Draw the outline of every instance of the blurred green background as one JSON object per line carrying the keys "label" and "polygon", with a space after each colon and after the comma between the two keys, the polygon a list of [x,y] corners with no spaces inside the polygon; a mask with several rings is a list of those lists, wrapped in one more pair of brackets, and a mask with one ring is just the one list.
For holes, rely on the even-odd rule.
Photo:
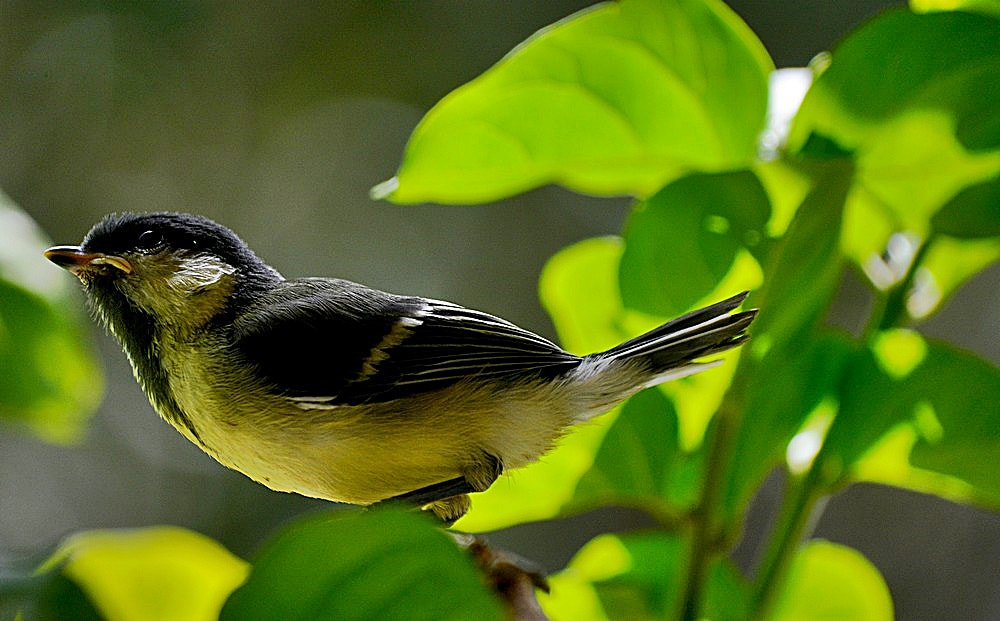
{"label": "blurred green background", "polygon": [[[182,210],[205,214],[236,229],[258,253],[287,276],[336,275],[397,292],[440,297],[493,312],[552,337],[552,328],[537,302],[536,282],[544,261],[562,247],[589,236],[619,233],[629,202],[580,196],[548,187],[496,205],[473,207],[397,206],[369,201],[368,188],[394,174],[410,131],[427,109],[448,92],[482,72],[533,31],[590,4],[584,1],[484,1],[291,3],[123,2],[0,2],[0,187],[59,243],[76,243],[94,222],[109,211]],[[157,418],[138,388],[114,340],[92,329],[109,380],[105,401],[82,444],[61,448],[0,427],[0,561],[23,558],[80,529],[176,523],[205,533],[245,556],[280,523],[325,504],[268,490],[217,465]],[[858,548],[879,567],[891,587],[899,619],[1000,619],[1000,517],[933,498],[871,486],[856,486],[829,502],[816,534]],[[729,2],[764,42],[778,67],[803,65],[863,20],[893,3],[873,0],[741,2]],[[1000,361],[1000,270],[995,266],[973,280],[925,330]],[[631,512],[607,510],[566,521],[524,526],[494,536],[493,540],[554,570],[596,532],[642,526],[643,517]],[[834,311],[838,322],[849,325],[863,317],[864,286],[848,277]],[[773,486],[764,489],[752,513],[738,559],[753,559],[755,535],[770,514]]]}

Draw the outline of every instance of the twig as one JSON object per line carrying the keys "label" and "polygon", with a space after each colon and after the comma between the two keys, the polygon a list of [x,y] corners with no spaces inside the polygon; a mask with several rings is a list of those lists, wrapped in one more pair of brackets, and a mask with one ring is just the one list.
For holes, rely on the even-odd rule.
{"label": "twig", "polygon": [[509,618],[513,621],[549,621],[539,604],[535,592],[540,589],[547,593],[549,586],[543,571],[534,563],[515,554],[490,547],[483,539],[469,535],[452,533],[460,546],[466,549],[482,572],[488,584],[506,606]]}

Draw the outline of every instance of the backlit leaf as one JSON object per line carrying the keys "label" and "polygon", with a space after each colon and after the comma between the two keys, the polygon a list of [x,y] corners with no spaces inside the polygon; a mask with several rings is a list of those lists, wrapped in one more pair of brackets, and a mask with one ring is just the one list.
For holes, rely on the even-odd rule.
{"label": "backlit leaf", "polygon": [[871,132],[887,121],[891,121],[908,109],[938,110],[952,115],[960,142],[970,149],[996,148],[1000,139],[1000,121],[985,111],[996,108],[998,75],[995,68],[1000,56],[996,42],[1000,36],[1000,21],[984,15],[958,12],[943,12],[918,15],[905,10],[895,10],[878,17],[851,34],[834,49],[830,66],[815,80],[800,109],[792,129],[791,143],[800,147],[811,134],[818,134],[834,140],[850,152],[859,148],[872,138]]}
{"label": "backlit leaf", "polygon": [[810,542],[801,548],[793,561],[788,579],[772,619],[776,621],[824,621],[834,619],[841,621],[892,621],[894,617],[892,601],[888,586],[876,567],[860,553],[845,546],[819,540]]}
{"label": "backlit leaf", "polygon": [[[556,621],[576,619],[668,619],[676,617],[682,577],[688,557],[688,546],[682,538],[662,533],[615,535],[600,535],[581,548],[564,571],[553,577],[553,593],[539,599],[546,611]],[[746,618],[747,583],[729,561],[712,563],[706,583],[704,606],[705,617],[718,621],[735,621]],[[555,586],[565,584],[571,586],[566,592],[558,592]]]}
{"label": "backlit leaf", "polygon": [[754,492],[773,468],[785,462],[789,443],[822,401],[835,393],[842,366],[850,355],[852,344],[845,336],[831,332],[821,332],[802,340],[774,347],[759,361],[744,360],[739,372],[751,373],[744,397],[745,406],[734,445],[732,459],[728,468],[729,478],[723,506],[727,520],[737,520]]}
{"label": "backlit leaf", "polygon": [[1000,507],[1000,411],[995,405],[1000,402],[1000,370],[993,364],[948,345],[931,341],[918,365],[905,375],[894,377],[873,352],[863,353],[846,376],[841,394],[841,409],[827,439],[830,451],[847,467],[853,467],[853,477],[913,488],[961,501]]}
{"label": "backlit leaf", "polygon": [[[878,17],[848,36],[833,52],[830,66],[815,80],[793,124],[790,141],[792,148],[812,153],[812,145],[830,141],[856,157],[857,171],[846,209],[842,243],[845,253],[868,273],[876,287],[885,288],[884,278],[872,271],[894,234],[913,235],[919,244],[934,232],[968,238],[992,235],[996,210],[995,181],[1000,169],[1000,117],[995,112],[1000,104],[1000,21],[988,15],[960,12],[938,12],[919,14],[897,9]],[[966,271],[958,278],[943,277],[941,284],[931,283],[912,316],[922,319],[934,311],[970,273]]]}
{"label": "backlit leaf", "polygon": [[[397,177],[374,190],[375,195],[404,203],[427,201],[450,203],[487,202],[547,183],[558,183],[586,193],[648,195],[685,170],[718,170],[747,164],[756,154],[757,137],[764,125],[768,74],[773,65],[759,41],[727,6],[716,0],[626,0],[587,9],[535,34],[479,78],[451,93],[432,109],[413,132]],[[732,93],[740,93],[740,106],[732,106]]]}
{"label": "backlit leaf", "polygon": [[217,619],[224,601],[246,577],[248,569],[246,562],[233,555],[216,542],[200,534],[174,527],[155,527],[146,529],[111,531],[89,531],[75,535],[62,545],[46,566],[58,568],[62,575],[76,583],[104,618],[118,620],[149,620],[188,619],[192,621]]}
{"label": "backlit leaf", "polygon": [[[926,362],[920,368],[913,381],[919,384],[921,397],[932,405],[933,426],[940,425],[940,435],[925,431],[910,456],[911,463],[917,467],[942,473],[962,479],[992,498],[1000,507],[1000,406],[1000,368],[974,355],[940,343],[932,343]],[[922,423],[918,409],[917,425]]]}
{"label": "backlit leaf", "polygon": [[42,257],[42,251],[50,245],[36,225],[4,195],[0,194],[0,228],[3,237],[0,243],[0,369],[0,423],[28,430],[44,440],[59,443],[73,442],[81,438],[87,420],[99,403],[103,388],[103,379],[95,358],[92,344],[86,336],[84,305],[82,298],[73,288],[75,279]]}

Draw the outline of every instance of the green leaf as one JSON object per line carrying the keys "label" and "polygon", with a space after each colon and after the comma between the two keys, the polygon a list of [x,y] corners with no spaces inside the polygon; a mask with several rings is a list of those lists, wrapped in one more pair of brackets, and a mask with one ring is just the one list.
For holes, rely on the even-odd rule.
{"label": "green leaf", "polygon": [[[915,367],[921,363],[926,355],[926,349],[919,334],[908,330],[895,330],[881,335],[876,344],[877,349],[865,348],[855,353],[845,366],[839,390],[839,410],[826,435],[826,450],[832,460],[827,468],[832,478],[837,477],[843,469],[848,468],[894,426],[912,417],[915,400],[919,398],[912,383],[905,380]],[[901,358],[901,352],[913,352],[904,356],[915,360],[902,363],[892,360]]]}
{"label": "green leaf", "polygon": [[961,237],[953,237],[932,231],[930,237],[923,241],[911,234],[900,235],[911,254],[902,253],[898,260],[887,262],[881,254],[897,240],[893,237],[902,225],[883,209],[878,201],[860,191],[853,192],[845,209],[842,247],[844,254],[855,261],[878,289],[883,290],[900,283],[920,243],[929,245],[917,269],[913,286],[906,294],[906,311],[911,319],[924,320],[943,307],[953,294],[970,278],[1000,258],[1000,237],[980,237],[978,233],[992,233],[992,211],[997,211],[994,204],[988,204],[985,183],[971,187],[968,193],[963,191],[949,204],[955,207],[934,215],[930,227],[941,227]]}
{"label": "green leaf", "polygon": [[[987,216],[980,230],[990,230],[990,208],[996,211],[990,188],[966,189],[995,180],[1000,170],[1000,118],[994,112],[1000,105],[1000,48],[995,43],[1000,37],[1000,21],[990,16],[958,12],[943,12],[918,15],[901,10],[887,12],[850,35],[834,50],[830,66],[816,80],[802,104],[791,131],[790,148],[812,153],[811,145],[831,141],[856,156],[857,174],[845,213],[842,244],[845,253],[864,269],[878,289],[884,287],[877,262],[893,234],[904,232],[923,240],[933,233],[932,220],[945,203],[955,202],[946,215],[937,217],[938,224],[964,236],[976,228],[971,219]],[[941,286],[936,300],[929,301],[921,316],[929,315],[951,291]]]}
{"label": "green leaf", "polygon": [[617,539],[627,560],[626,570],[616,575],[595,581],[594,585],[604,608],[612,619],[670,618],[678,605],[679,586],[689,552],[685,541],[670,535],[654,533],[645,535],[634,535]]}
{"label": "green leaf", "polygon": [[623,241],[615,236],[585,240],[564,248],[548,260],[540,276],[539,291],[542,304],[553,320],[562,346],[569,351],[582,355],[611,348],[628,339],[633,331],[641,332],[658,324],[656,318],[639,319],[635,314],[628,316],[621,299],[619,281],[619,266],[624,249]]}
{"label": "green leaf", "polygon": [[103,388],[103,379],[84,325],[83,302],[71,288],[72,278],[43,258],[42,252],[49,244],[33,222],[4,196],[0,193],[0,229],[5,231],[4,243],[0,245],[0,366],[4,371],[0,376],[0,422],[28,430],[44,440],[57,443],[68,443],[81,438],[87,420],[99,403]]}
{"label": "green leaf", "polygon": [[850,356],[852,345],[845,336],[830,331],[817,331],[805,339],[770,349],[761,361],[745,361],[738,373],[747,373],[749,377],[744,398],[744,408],[734,444],[723,507],[726,520],[732,522],[740,519],[754,492],[774,467],[785,463],[790,443],[825,399],[835,394],[842,366]]}
{"label": "green leaf", "polygon": [[271,540],[255,561],[249,579],[227,601],[220,619],[244,621],[282,619],[288,620],[357,619],[503,619],[500,605],[486,589],[471,561],[444,532],[422,515],[396,510],[330,512],[300,520]]}
{"label": "green leaf", "polygon": [[[870,133],[870,139],[858,154],[858,185],[879,209],[887,210],[896,230],[912,231],[921,236],[928,235],[930,219],[938,209],[967,186],[995,177],[1000,171],[1000,151],[969,152],[957,141],[952,120],[942,112],[918,110],[894,118]],[[1000,97],[995,104],[1000,105]]]}
{"label": "green leaf", "polygon": [[637,394],[626,403],[605,436],[592,466],[580,480],[569,508],[572,512],[605,505],[633,506],[643,508],[668,524],[677,520],[677,516],[696,502],[701,466],[691,454],[684,453],[679,446],[679,420],[672,401],[658,389],[650,389]]}
{"label": "green leaf", "polygon": [[[646,534],[614,535],[600,535],[581,548],[564,571],[552,578],[552,594],[538,597],[545,611],[554,619],[667,619],[676,617],[682,577],[687,562],[688,546],[684,540],[669,534],[659,532]],[[747,583],[733,566],[725,560],[711,564],[707,581],[704,616],[717,621],[745,619],[746,615]]]}
{"label": "green leaf", "polygon": [[770,217],[770,206],[767,194],[755,174],[747,170],[728,173],[691,175],[672,182],[648,200],[636,206],[626,227],[625,248],[620,267],[621,292],[626,306],[649,313],[666,316],[682,314],[714,290],[731,269],[742,247],[753,252],[764,238],[766,225]]}
{"label": "green leaf", "polygon": [[922,399],[931,405],[933,411],[924,415],[933,417],[931,424],[940,427],[940,434],[926,431],[926,422],[921,420],[919,410],[916,424],[924,423],[924,433],[913,449],[909,459],[914,466],[942,473],[959,478],[993,499],[996,506],[1000,506],[1000,395],[1000,368],[974,355],[945,344],[932,342],[927,360],[919,369],[912,381],[920,387]]}
{"label": "green leaf", "polygon": [[752,349],[758,359],[771,347],[793,341],[814,325],[825,312],[836,291],[842,270],[842,260],[838,244],[844,204],[853,178],[853,169],[846,161],[834,161],[818,166],[814,173],[814,185],[797,210],[785,234],[764,263],[764,287],[751,297],[751,306],[759,305],[763,310],[754,325]]}
{"label": "green leaf", "polygon": [[574,571],[568,570],[548,577],[550,588],[550,593],[539,592],[537,596],[540,604],[548,618],[554,621],[609,621],[609,617],[603,608],[593,584]]}
{"label": "green leaf", "polygon": [[995,178],[986,182],[968,187],[955,196],[940,209],[931,219],[931,224],[934,231],[946,235],[963,238],[978,238],[1000,236],[1000,178]]}
{"label": "green leaf", "polygon": [[769,161],[762,161],[754,163],[753,170],[767,191],[771,208],[771,217],[767,225],[768,240],[782,236],[787,230],[801,204],[811,189],[812,181],[807,174],[792,162],[787,160],[776,159]]}
{"label": "green leaf", "polygon": [[960,10],[974,12],[979,12],[996,15],[1000,15],[1000,1],[996,0],[910,0],[909,4],[912,10],[916,12],[951,11]]}
{"label": "green leaf", "polygon": [[[480,77],[448,95],[429,112],[413,132],[397,176],[372,192],[400,203],[431,201],[446,203],[486,202],[509,196],[546,183],[557,183],[585,193],[647,195],[687,169],[716,170],[746,165],[756,154],[757,137],[764,125],[768,73],[774,68],[761,43],[730,9],[717,0],[628,0],[589,8],[533,35]],[[740,93],[740,105],[732,106],[732,93]]]}
{"label": "green leaf", "polygon": [[930,341],[915,364],[895,365],[886,361],[886,350],[866,352],[847,375],[841,395],[841,411],[827,439],[831,450],[851,472],[855,480],[873,480],[937,494],[958,501],[1000,507],[1000,415],[996,405],[1000,400],[1000,369],[995,365],[946,344]]}
{"label": "green leaf", "polygon": [[[947,12],[918,15],[904,10],[894,10],[881,15],[850,35],[834,49],[830,65],[817,79],[803,102],[792,129],[791,144],[801,146],[812,133],[831,138],[848,150],[855,150],[868,140],[881,123],[897,118],[907,109],[937,109],[954,117],[961,142],[968,148],[980,149],[998,146],[1000,123],[987,110],[995,110],[998,97],[996,67],[1000,54],[996,41],[1000,38],[1000,21],[987,16],[957,12]],[[978,78],[980,88],[969,89],[975,82]]]}
{"label": "green leaf", "polygon": [[997,176],[1000,153],[972,157],[962,151],[940,117],[912,115],[907,119],[913,130],[908,136],[887,136],[859,160],[859,180],[849,197],[845,210],[842,246],[844,253],[859,265],[878,289],[884,289],[903,276],[909,259],[892,269],[881,257],[895,235],[903,232],[913,245],[932,244],[920,268],[926,273],[919,275],[917,295],[910,310],[911,317],[922,319],[936,311],[964,281],[997,258]]}
{"label": "green leaf", "polygon": [[216,542],[200,534],[174,527],[155,527],[137,530],[91,531],[80,533],[69,538],[40,570],[36,578],[44,584],[31,598],[25,610],[32,611],[27,618],[90,618],[89,610],[107,619],[187,619],[192,621],[217,619],[224,601],[246,577],[249,566]]}
{"label": "green leaf", "polygon": [[773,616],[773,621],[824,621],[832,619],[843,621],[890,621],[894,618],[893,605],[888,586],[876,567],[860,553],[850,548],[829,542],[816,540],[808,543],[797,553],[791,567],[790,574]]}

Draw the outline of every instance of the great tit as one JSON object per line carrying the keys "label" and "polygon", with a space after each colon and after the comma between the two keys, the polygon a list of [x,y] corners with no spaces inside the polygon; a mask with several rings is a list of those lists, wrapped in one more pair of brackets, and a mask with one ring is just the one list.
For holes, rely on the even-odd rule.
{"label": "great tit", "polygon": [[721,362],[701,360],[741,344],[757,311],[733,312],[745,299],[745,293],[690,313],[603,352],[577,357],[542,337],[495,316],[445,301],[387,293],[345,280],[326,278],[286,279],[262,260],[231,230],[204,217],[180,213],[112,214],[93,226],[79,246],[55,246],[45,251],[46,257],[81,280],[94,314],[120,342],[140,385],[158,414],[217,461],[275,490],[364,506],[392,499],[417,504],[450,523],[468,511],[469,493],[485,491],[502,472],[536,461],[573,425],[590,419],[645,388],[706,369]]}

